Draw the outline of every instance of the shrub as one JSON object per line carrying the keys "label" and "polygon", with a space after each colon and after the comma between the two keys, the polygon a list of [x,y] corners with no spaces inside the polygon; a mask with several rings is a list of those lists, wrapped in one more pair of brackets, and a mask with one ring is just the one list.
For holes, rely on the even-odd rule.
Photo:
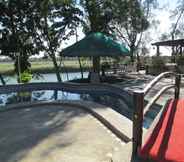
{"label": "shrub", "polygon": [[184,65],[184,56],[178,56],[177,58],[176,56],[176,61],[177,65]]}
{"label": "shrub", "polygon": [[159,56],[155,56],[157,57],[152,57],[152,67],[159,70],[164,70],[165,68],[165,62],[163,58]]}
{"label": "shrub", "polygon": [[23,83],[27,83],[32,79],[32,75],[29,70],[25,70],[22,74],[21,72],[20,82]]}
{"label": "shrub", "polygon": [[167,70],[165,61],[162,57],[158,56],[154,56],[156,57],[152,57],[151,62],[147,65],[146,72],[147,74],[156,75],[157,75]]}

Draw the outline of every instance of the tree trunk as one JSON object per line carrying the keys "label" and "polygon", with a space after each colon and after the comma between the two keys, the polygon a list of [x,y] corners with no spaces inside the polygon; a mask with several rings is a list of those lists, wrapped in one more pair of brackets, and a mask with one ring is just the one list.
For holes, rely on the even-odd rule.
{"label": "tree trunk", "polygon": [[100,73],[100,57],[93,57],[93,72],[98,73]]}
{"label": "tree trunk", "polygon": [[82,64],[80,58],[78,56],[79,67],[80,65],[81,76],[83,80],[84,77],[83,73]]}
{"label": "tree trunk", "polygon": [[18,76],[18,80],[17,78],[18,83],[21,83],[21,67],[20,54],[18,54],[17,57],[17,64]]}
{"label": "tree trunk", "polygon": [[135,49],[133,44],[131,47],[130,45],[130,55],[132,63],[134,62],[134,55]]}
{"label": "tree trunk", "polygon": [[[175,57],[176,54],[174,45],[173,47],[172,45],[172,51],[171,58],[171,62],[175,63],[176,61],[176,57],[175,59],[176,55]],[[174,33],[171,34],[172,40],[173,42],[174,38],[175,40]]]}
{"label": "tree trunk", "polygon": [[136,59],[137,57],[137,61],[136,72],[139,72],[140,68],[140,57],[138,53]]}
{"label": "tree trunk", "polygon": [[6,85],[6,83],[2,75],[0,73],[0,78],[2,85]]}
{"label": "tree trunk", "polygon": [[51,59],[52,59],[55,70],[56,75],[58,82],[62,82],[61,76],[60,75],[59,66],[58,66],[56,58],[54,54],[52,54]]}

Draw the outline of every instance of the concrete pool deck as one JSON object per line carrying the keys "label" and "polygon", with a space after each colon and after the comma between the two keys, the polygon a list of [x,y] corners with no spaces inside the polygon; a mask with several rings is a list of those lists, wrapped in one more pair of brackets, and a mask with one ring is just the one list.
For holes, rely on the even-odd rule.
{"label": "concrete pool deck", "polygon": [[[50,104],[43,103],[39,105],[27,105],[26,108],[14,109],[0,113],[0,125],[1,129],[0,138],[0,161],[7,162],[61,162],[110,162],[113,157],[114,152],[119,152],[129,139],[127,133],[131,134],[131,122],[116,112],[109,108],[104,107],[98,104],[89,102],[76,104],[78,103],[66,103],[64,104],[60,103]],[[89,112],[89,110],[84,110],[84,105],[89,108],[92,105],[90,109],[93,110],[94,114]],[[127,131],[124,135],[125,128]],[[117,128],[114,128],[115,124]]]}

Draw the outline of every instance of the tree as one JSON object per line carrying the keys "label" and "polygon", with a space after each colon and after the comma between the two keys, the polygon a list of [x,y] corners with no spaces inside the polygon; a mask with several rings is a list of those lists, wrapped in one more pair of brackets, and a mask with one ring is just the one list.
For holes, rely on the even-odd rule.
{"label": "tree", "polygon": [[48,55],[51,59],[53,63],[58,81],[61,82],[62,80],[60,74],[59,66],[57,62],[57,55],[61,49],[61,45],[63,40],[69,39],[70,36],[75,34],[75,28],[79,25],[80,21],[80,17],[82,13],[79,9],[75,7],[74,3],[71,1],[57,1],[51,2],[47,0],[40,3],[39,7],[37,7],[36,14],[37,23],[35,24],[36,28],[34,31],[34,41],[36,45],[40,50],[41,51],[43,51],[45,55]]}
{"label": "tree", "polygon": [[[178,36],[182,36],[184,35],[183,33],[184,29],[183,24],[184,26],[184,21],[182,21],[182,19],[184,15],[184,2],[183,0],[179,0],[178,3],[178,5],[174,11],[172,16],[171,17],[171,18],[175,18],[175,22],[172,24],[171,31],[171,39],[174,40],[176,40],[174,39]],[[172,48],[172,55],[173,57],[176,52],[174,46]],[[173,61],[175,62],[175,57]]]}
{"label": "tree", "polygon": [[[183,0],[179,0],[177,3],[177,5],[175,9],[173,10],[171,15],[170,18],[172,22],[171,24],[170,31],[166,33],[163,33],[161,37],[161,40],[172,39],[170,40],[175,40],[177,38],[182,38],[184,35],[184,18],[183,20],[184,14],[184,2]],[[175,54],[177,54],[180,49],[180,46],[179,48],[177,47],[172,46],[172,54],[171,61],[174,62],[176,61]]]}
{"label": "tree", "polygon": [[81,0],[80,2],[84,9],[85,13],[85,18],[83,23],[84,31],[84,32],[87,36],[89,33],[96,32],[101,32],[107,34],[109,34],[109,25],[108,25],[111,19],[111,16],[109,12],[108,7],[106,4],[106,1],[100,0]]}
{"label": "tree", "polygon": [[7,0],[3,0],[0,4],[0,9],[1,7],[0,14],[0,25],[1,23],[0,32],[0,55],[7,56],[14,60],[15,64],[15,70],[18,76],[18,81],[20,81],[21,73],[22,73],[30,68],[30,64],[28,60],[29,57],[35,54],[36,54],[34,49],[33,44],[30,40],[32,39],[32,32],[30,28],[32,26],[31,21],[32,21],[29,16],[31,14],[33,6],[27,1],[23,1],[13,0],[9,1]]}
{"label": "tree", "polygon": [[[106,5],[106,1],[100,0],[81,0],[80,2],[81,6],[83,6],[85,12],[84,16],[83,27],[84,33],[87,35],[94,32],[100,32],[105,34],[109,34],[109,22],[111,21],[111,17],[110,13],[108,9],[108,6]],[[93,57],[93,64],[94,72],[100,73],[100,57]]]}
{"label": "tree", "polygon": [[163,33],[161,37],[161,40],[169,39],[169,38],[173,40],[177,38],[180,38],[184,36],[183,32],[184,30],[184,18],[183,20],[184,12],[184,2],[183,0],[179,0],[177,3],[177,5],[175,9],[171,11],[170,19],[172,23],[171,24],[170,31],[167,33]]}
{"label": "tree", "polygon": [[178,4],[174,11],[173,12],[172,16],[171,14],[171,19],[175,19],[171,26],[171,36],[172,40],[176,39],[174,38],[178,36],[183,36],[182,33],[183,35],[183,30],[184,30],[183,26],[184,20],[183,22],[184,10],[184,2],[183,0],[179,0],[178,3]]}
{"label": "tree", "polygon": [[9,1],[5,0],[0,3],[1,12],[0,10],[0,23],[2,24],[2,28],[0,30],[1,35],[0,40],[1,46],[0,44],[1,55],[8,56],[15,61],[15,69],[20,78],[20,73],[22,73],[26,70],[30,68],[30,64],[28,58],[34,54],[39,54],[42,52],[50,57],[53,63],[56,73],[57,78],[60,83],[61,77],[59,72],[59,68],[56,57],[61,47],[62,40],[68,39],[70,35],[74,34],[74,30],[79,23],[81,14],[81,11],[75,7],[73,1],[59,0],[52,1],[46,0],[42,1],[42,0],[33,1],[33,0],[28,1],[26,0],[18,1],[20,0],[13,0]]}
{"label": "tree", "polygon": [[144,32],[149,28],[150,23],[148,19],[149,18],[151,13],[151,9],[156,6],[156,2],[153,0],[146,0],[142,1],[136,0],[131,0],[127,1],[121,0],[115,0],[111,1],[111,8],[113,15],[113,20],[111,24],[112,33],[113,32],[115,32],[115,36],[119,39],[127,44],[130,49],[130,53],[132,57],[132,61],[135,59],[133,59],[136,53],[138,59],[139,59],[139,55],[137,51],[141,43],[143,36]]}

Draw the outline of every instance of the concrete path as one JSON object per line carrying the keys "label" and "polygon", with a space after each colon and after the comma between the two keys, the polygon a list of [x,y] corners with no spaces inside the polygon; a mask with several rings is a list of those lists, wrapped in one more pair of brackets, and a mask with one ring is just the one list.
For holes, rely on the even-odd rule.
{"label": "concrete path", "polygon": [[1,113],[0,114],[0,129],[1,127],[0,136],[0,162],[109,162],[112,156],[112,152],[119,150],[125,144],[119,139],[109,130],[94,117],[85,111],[81,109],[73,107],[65,106],[38,106],[40,107],[29,108],[17,110],[13,110]]}

